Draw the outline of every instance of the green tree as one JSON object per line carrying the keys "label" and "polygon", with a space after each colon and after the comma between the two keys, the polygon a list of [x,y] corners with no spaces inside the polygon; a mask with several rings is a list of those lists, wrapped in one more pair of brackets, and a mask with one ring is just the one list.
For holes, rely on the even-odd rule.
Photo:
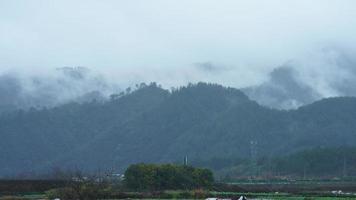
{"label": "green tree", "polygon": [[157,165],[159,164],[136,164],[129,166],[125,173],[125,182],[128,188],[139,190],[153,190],[176,189],[185,189],[206,188],[211,186],[214,181],[212,172],[207,169],[194,168],[189,166],[166,164]]}

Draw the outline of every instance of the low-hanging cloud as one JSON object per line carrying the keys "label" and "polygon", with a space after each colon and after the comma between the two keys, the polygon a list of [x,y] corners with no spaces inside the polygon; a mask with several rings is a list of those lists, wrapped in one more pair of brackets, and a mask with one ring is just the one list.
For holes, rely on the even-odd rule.
{"label": "low-hanging cloud", "polygon": [[18,72],[10,72],[0,75],[0,111],[10,111],[14,109],[27,109],[31,107],[43,108],[44,107],[52,107],[61,104],[71,102],[80,102],[96,100],[101,101],[107,99],[108,95],[120,90],[120,87],[113,83],[109,83],[106,79],[99,74],[95,74],[88,69],[81,67],[64,67],[53,70],[51,73],[48,72],[44,74],[30,74]]}
{"label": "low-hanging cloud", "polygon": [[[30,1],[0,1],[0,91],[4,93],[1,104],[6,106],[8,101],[20,105],[55,105],[61,102],[67,102],[98,91],[104,97],[140,82],[159,82],[165,89],[199,81],[212,82],[243,89],[254,99],[267,106],[286,108],[294,108],[321,98],[333,96],[355,96],[355,61],[353,54],[356,48],[356,2],[351,0],[314,0],[288,1],[282,0],[260,1],[213,0],[195,1],[184,0],[176,1],[155,0],[151,1],[136,0],[128,1],[50,1],[38,0]],[[86,66],[80,70],[83,76],[75,77],[62,70],[57,70],[65,66]]]}
{"label": "low-hanging cloud", "polygon": [[328,47],[314,52],[314,53],[302,58],[288,62],[279,67],[275,68],[269,75],[268,80],[259,85],[246,88],[244,90],[250,97],[264,105],[276,108],[289,109],[298,107],[302,105],[308,104],[320,99],[325,98],[339,96],[356,96],[356,64],[356,60],[353,56],[353,52],[352,51],[334,47],[332,48]]}

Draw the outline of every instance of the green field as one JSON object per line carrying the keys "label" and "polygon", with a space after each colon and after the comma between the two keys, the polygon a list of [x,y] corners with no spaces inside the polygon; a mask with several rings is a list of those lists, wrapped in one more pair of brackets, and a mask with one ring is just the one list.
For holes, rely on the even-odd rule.
{"label": "green field", "polygon": [[[296,195],[285,193],[277,193],[279,194],[273,193],[236,193],[216,192],[211,192],[211,197],[224,196],[224,198],[231,198],[235,199],[242,195],[246,196],[248,198],[246,199],[261,200],[349,200],[354,199],[356,200],[356,195],[352,196],[326,196],[324,195],[320,196],[300,195]],[[8,196],[2,196],[1,195],[0,200],[27,200],[48,199],[45,194],[22,194],[24,195]],[[167,198],[161,197],[163,198],[144,198],[147,199],[151,200],[160,199],[194,199],[192,198]],[[171,191],[168,193],[178,193],[175,191]],[[204,198],[197,198],[200,199],[206,199]]]}

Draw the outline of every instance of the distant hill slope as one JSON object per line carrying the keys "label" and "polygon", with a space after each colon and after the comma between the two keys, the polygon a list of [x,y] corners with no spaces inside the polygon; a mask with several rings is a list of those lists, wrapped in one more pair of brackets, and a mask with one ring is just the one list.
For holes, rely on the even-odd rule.
{"label": "distant hill slope", "polygon": [[73,103],[49,109],[12,112],[0,117],[0,175],[4,176],[24,172],[45,172],[54,167],[58,168],[75,167],[87,170],[106,169],[113,169],[122,170],[131,163],[144,162],[173,162],[180,161],[187,154],[191,160],[197,159],[250,157],[250,141],[256,142],[257,156],[284,155],[293,152],[314,147],[354,145],[356,140],[356,98],[346,97],[327,99],[302,107],[297,110],[283,111],[266,108],[249,99],[246,95],[237,89],[227,88],[213,84],[199,83],[183,87],[172,92],[160,88],[155,84],[150,84],[128,94],[116,97],[108,102]]}

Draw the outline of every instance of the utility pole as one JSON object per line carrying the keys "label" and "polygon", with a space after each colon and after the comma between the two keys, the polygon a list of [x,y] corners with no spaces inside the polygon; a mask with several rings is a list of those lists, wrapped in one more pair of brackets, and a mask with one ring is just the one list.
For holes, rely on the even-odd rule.
{"label": "utility pole", "polygon": [[187,154],[184,158],[184,166],[188,166],[188,157]]}

